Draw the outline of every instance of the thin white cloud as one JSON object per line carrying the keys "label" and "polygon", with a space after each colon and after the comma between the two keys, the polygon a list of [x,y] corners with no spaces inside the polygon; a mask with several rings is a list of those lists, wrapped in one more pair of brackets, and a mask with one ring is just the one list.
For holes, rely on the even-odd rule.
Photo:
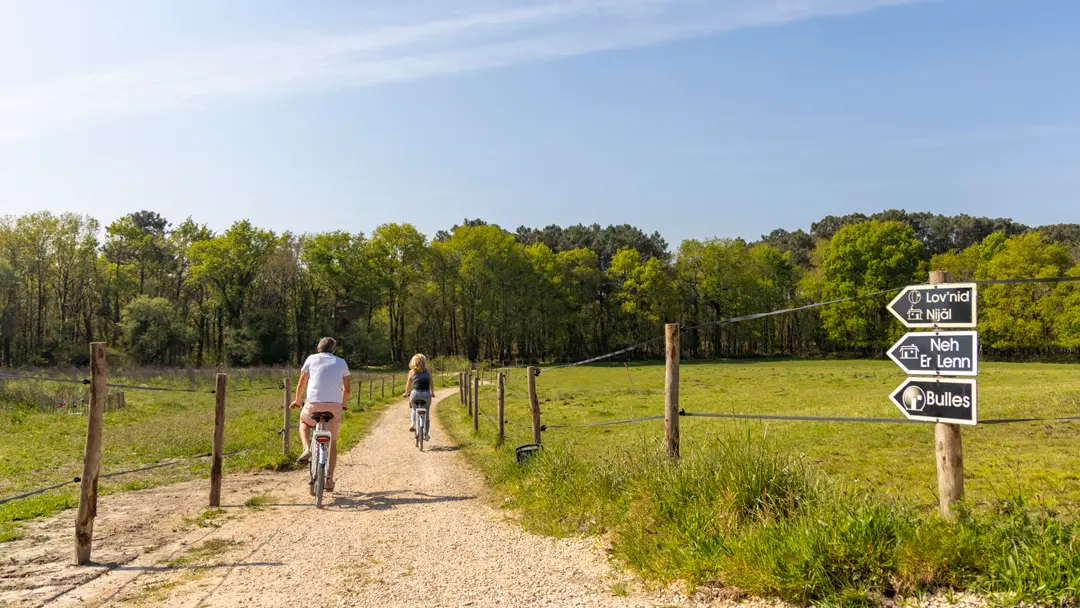
{"label": "thin white cloud", "polygon": [[824,16],[849,14],[922,0],[561,0],[512,9],[484,11],[453,18],[381,28],[352,35],[239,43],[136,62],[108,70],[0,91],[0,140],[30,139],[69,127],[106,119],[313,90],[376,85],[621,49],[637,48],[746,28],[774,26]]}
{"label": "thin white cloud", "polygon": [[983,144],[987,145],[1012,143],[1018,141],[1041,140],[1067,137],[1072,138],[1080,133],[1080,124],[1044,124],[1042,125],[1026,125],[996,129],[922,136],[886,142],[884,147],[901,148],[944,148],[956,146],[969,146],[973,144]]}

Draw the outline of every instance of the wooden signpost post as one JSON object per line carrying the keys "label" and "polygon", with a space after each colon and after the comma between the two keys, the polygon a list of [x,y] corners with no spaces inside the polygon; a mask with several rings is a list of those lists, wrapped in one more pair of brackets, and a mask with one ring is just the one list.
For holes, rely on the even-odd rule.
{"label": "wooden signpost post", "polygon": [[[977,375],[978,337],[975,331],[953,332],[934,331],[926,333],[909,333],[890,349],[888,355],[907,373],[913,375],[890,394],[890,398],[907,418],[935,423],[935,449],[941,514],[950,519],[955,516],[951,506],[964,495],[964,482],[961,425],[976,425],[978,421],[977,384],[974,378],[965,379],[940,376],[973,376]],[[977,286],[971,283],[951,284],[949,272],[931,271],[929,285],[906,287],[887,307],[908,328],[971,328],[977,326]]]}

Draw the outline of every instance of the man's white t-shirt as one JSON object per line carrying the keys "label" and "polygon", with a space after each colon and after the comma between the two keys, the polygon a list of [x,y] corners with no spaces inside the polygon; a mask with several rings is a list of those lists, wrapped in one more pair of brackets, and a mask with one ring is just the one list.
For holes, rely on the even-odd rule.
{"label": "man's white t-shirt", "polygon": [[301,370],[309,374],[306,399],[306,403],[341,403],[343,396],[343,379],[349,376],[350,372],[344,360],[330,353],[317,353],[308,357]]}

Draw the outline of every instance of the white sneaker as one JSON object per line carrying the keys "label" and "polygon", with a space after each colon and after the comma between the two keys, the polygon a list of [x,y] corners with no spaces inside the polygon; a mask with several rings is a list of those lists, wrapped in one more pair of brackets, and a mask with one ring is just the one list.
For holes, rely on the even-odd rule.
{"label": "white sneaker", "polygon": [[297,464],[308,464],[311,459],[311,454],[310,448],[304,450],[297,460]]}

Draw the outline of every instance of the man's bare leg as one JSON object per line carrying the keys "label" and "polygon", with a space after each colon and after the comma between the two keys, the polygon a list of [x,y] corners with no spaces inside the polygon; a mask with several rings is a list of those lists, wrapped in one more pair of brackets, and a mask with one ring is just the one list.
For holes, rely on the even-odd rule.
{"label": "man's bare leg", "polygon": [[310,459],[309,441],[310,443],[310,431],[311,427],[302,421],[299,424],[299,432],[303,451],[300,460],[303,460],[305,455]]}

